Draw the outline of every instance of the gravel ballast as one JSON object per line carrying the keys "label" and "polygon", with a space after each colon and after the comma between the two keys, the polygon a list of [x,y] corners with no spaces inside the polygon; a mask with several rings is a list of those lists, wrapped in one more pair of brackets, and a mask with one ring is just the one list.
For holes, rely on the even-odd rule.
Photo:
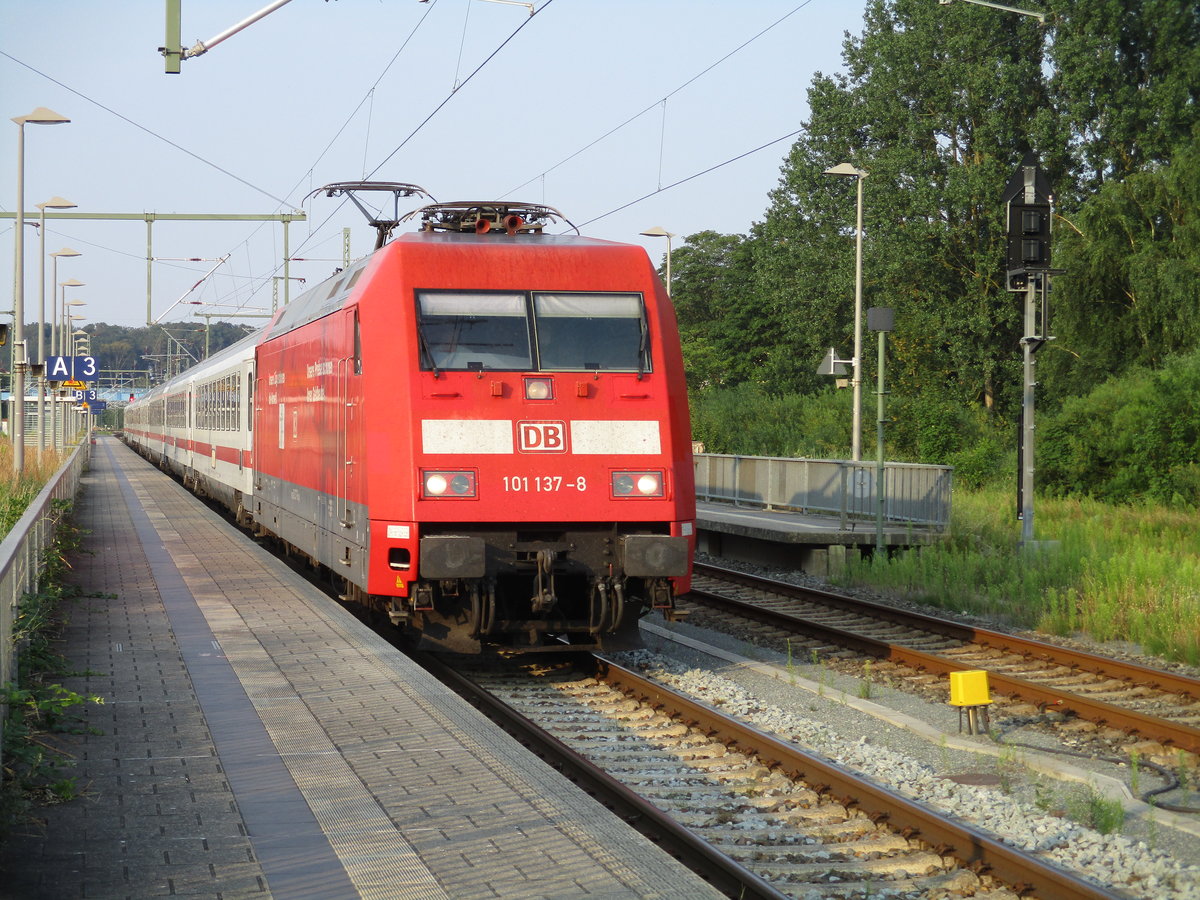
{"label": "gravel ballast", "polygon": [[[1200,824],[1195,817],[1155,810],[1134,799],[1111,763],[1056,756],[1014,744],[1039,743],[1054,751],[1053,740],[1044,734],[1005,733],[998,744],[990,736],[959,734],[957,710],[877,685],[864,686],[862,681],[817,664],[803,664],[722,633],[681,623],[669,625],[643,623],[646,650],[617,655],[618,661],[656,676],[669,686],[751,722],[761,729],[835,761],[913,799],[936,807],[1019,848],[1035,851],[1059,865],[1137,898],[1200,900]],[[1120,819],[1122,806],[1125,818],[1114,833],[1105,834],[1079,823],[1101,810]]]}

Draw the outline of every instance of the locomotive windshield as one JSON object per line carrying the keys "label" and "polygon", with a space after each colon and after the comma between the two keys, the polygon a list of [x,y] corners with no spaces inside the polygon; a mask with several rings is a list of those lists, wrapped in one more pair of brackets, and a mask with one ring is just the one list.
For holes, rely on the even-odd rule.
{"label": "locomotive windshield", "polygon": [[532,367],[526,296],[522,294],[442,293],[423,293],[419,295],[420,327],[423,367],[439,370],[526,370]]}
{"label": "locomotive windshield", "polygon": [[604,371],[645,371],[645,325],[640,296],[629,294],[534,294],[535,322],[540,369],[553,371],[599,370]]}
{"label": "locomotive windshield", "polygon": [[586,371],[646,372],[650,368],[644,303],[639,293],[509,293],[418,292],[418,311],[422,366],[427,370]]}

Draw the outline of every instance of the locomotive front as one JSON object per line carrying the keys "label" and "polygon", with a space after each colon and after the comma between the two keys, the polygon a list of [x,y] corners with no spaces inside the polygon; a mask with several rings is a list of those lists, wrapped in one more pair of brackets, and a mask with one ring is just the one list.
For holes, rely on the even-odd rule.
{"label": "locomotive front", "polygon": [[[391,404],[391,425],[368,433],[373,583],[400,591],[386,605],[393,620],[420,634],[424,646],[470,652],[491,644],[523,650],[610,646],[635,636],[638,617],[655,608],[670,616],[676,595],[688,589],[694,540],[694,492],[686,393],[672,304],[641,247],[543,233],[528,223],[537,210],[457,204],[446,228],[447,206],[426,208],[426,229],[391,242],[389,258],[358,301],[363,323],[363,359],[397,354],[396,335],[407,349],[404,375],[391,379],[388,398],[366,399],[374,420]],[[398,463],[397,444],[410,452],[410,477],[378,470],[382,458]]]}

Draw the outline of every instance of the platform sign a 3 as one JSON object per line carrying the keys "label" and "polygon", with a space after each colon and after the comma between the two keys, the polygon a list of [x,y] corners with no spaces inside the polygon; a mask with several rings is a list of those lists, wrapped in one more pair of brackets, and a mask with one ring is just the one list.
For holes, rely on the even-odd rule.
{"label": "platform sign a 3", "polygon": [[45,362],[46,378],[51,381],[69,381],[92,382],[98,380],[100,362],[96,356],[47,356]]}

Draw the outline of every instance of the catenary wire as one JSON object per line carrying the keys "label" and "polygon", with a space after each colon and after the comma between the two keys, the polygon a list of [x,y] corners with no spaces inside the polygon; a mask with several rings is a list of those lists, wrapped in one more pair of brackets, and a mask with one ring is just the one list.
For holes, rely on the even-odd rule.
{"label": "catenary wire", "polygon": [[710,64],[652,103],[537,175],[500,196],[506,197],[520,190],[564,165],[656,108],[753,43],[774,29],[800,10],[811,4],[812,0],[806,0],[715,61]]}
{"label": "catenary wire", "polygon": [[803,129],[800,129],[765,143],[672,183],[658,188],[599,215],[578,224],[580,228],[596,222],[656,195],[667,191],[717,170],[762,150],[786,140],[793,138],[800,134]]}

